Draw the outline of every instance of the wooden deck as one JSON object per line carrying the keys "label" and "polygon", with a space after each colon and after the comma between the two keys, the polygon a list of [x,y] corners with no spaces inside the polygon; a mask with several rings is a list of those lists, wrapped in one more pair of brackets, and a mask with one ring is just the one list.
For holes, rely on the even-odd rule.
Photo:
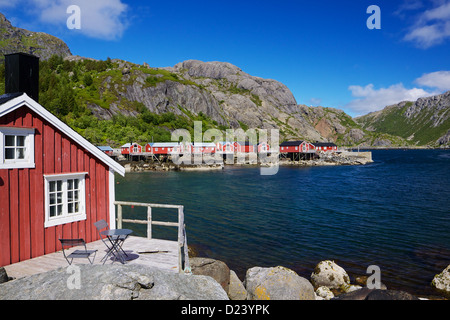
{"label": "wooden deck", "polygon": [[[165,240],[153,239],[149,239],[141,237],[130,236],[124,243],[123,248],[128,255],[126,264],[140,264],[160,268],[172,272],[178,272],[178,251],[178,242]],[[18,278],[35,274],[50,271],[62,267],[69,266],[63,255],[62,251],[53,253],[16,263],[4,267],[9,277]],[[106,248],[104,243],[100,240],[86,244],[88,250],[98,250],[93,264],[102,264],[101,259],[106,255]],[[90,264],[87,259],[80,258],[73,261],[74,264]],[[104,264],[112,264],[110,263],[120,264],[120,261],[113,261],[110,259]],[[69,253],[77,249],[85,249],[82,247],[74,247],[69,249]]]}

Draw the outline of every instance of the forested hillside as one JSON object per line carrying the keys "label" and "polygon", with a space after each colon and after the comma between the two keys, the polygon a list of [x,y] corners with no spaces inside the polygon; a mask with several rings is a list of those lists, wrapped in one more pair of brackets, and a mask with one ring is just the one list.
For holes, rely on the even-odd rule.
{"label": "forested hillside", "polygon": [[[40,60],[40,89],[39,102],[49,110],[94,144],[106,144],[117,146],[132,141],[144,142],[157,141],[170,141],[172,130],[180,128],[188,129],[193,134],[194,121],[202,121],[204,130],[211,128],[218,128],[225,129],[202,113],[195,115],[186,110],[186,115],[175,115],[172,111],[160,114],[150,112],[142,103],[122,100],[121,105],[126,115],[119,113],[114,115],[109,119],[101,119],[94,115],[88,105],[95,104],[105,109],[109,109],[109,104],[118,99],[113,93],[100,95],[99,87],[104,79],[108,77],[116,77],[121,78],[121,73],[116,64],[109,59],[105,61],[98,61],[89,59],[65,60],[61,57],[54,55],[49,60]],[[0,94],[4,94],[4,64],[0,64]]]}

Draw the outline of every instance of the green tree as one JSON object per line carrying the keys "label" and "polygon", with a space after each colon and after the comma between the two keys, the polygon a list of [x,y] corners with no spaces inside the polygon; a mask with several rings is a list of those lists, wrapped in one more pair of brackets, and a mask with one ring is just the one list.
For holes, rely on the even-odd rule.
{"label": "green tree", "polygon": [[83,80],[84,84],[88,87],[90,87],[93,83],[93,79],[89,73],[88,73],[84,75]]}

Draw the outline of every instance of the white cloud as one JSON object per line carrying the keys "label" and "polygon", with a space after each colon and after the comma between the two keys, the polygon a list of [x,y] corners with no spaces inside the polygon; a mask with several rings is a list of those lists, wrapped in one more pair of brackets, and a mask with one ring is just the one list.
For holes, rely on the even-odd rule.
{"label": "white cloud", "polygon": [[403,84],[399,83],[386,88],[375,89],[373,84],[369,84],[364,87],[356,85],[349,86],[349,89],[354,97],[358,98],[345,105],[343,108],[348,109],[355,113],[357,116],[380,110],[387,106],[398,103],[402,101],[414,101],[419,98],[437,94],[437,92],[429,92],[419,88],[406,89]]}
{"label": "white cloud", "polygon": [[412,26],[409,32],[405,35],[404,40],[413,42],[418,46],[425,49],[442,43],[446,40],[450,39],[450,2],[447,1],[432,9],[427,10],[420,14],[416,20],[415,18],[416,23]]}
{"label": "white cloud", "polygon": [[16,0],[0,0],[0,8],[10,8],[16,6],[17,2]]}
{"label": "white cloud", "polygon": [[[77,31],[87,36],[105,40],[114,40],[121,37],[127,26],[126,15],[128,7],[120,0],[32,0],[28,1],[20,0],[11,1],[12,6],[20,6],[25,7],[28,13],[32,15],[36,15],[40,23],[52,25],[57,27],[66,28],[67,19],[71,16],[66,11],[69,6],[76,5],[80,7],[81,13],[81,29]],[[1,0],[0,5],[5,0]]]}
{"label": "white cloud", "polygon": [[309,100],[310,105],[320,105],[322,101],[320,98],[314,98],[314,97]]}
{"label": "white cloud", "polygon": [[415,84],[416,83],[421,86],[424,86],[432,88],[436,88],[442,91],[445,91],[450,90],[450,71],[436,71],[438,72],[434,72],[422,75],[421,77],[415,80]]}
{"label": "white cloud", "polygon": [[450,71],[438,71],[424,74],[420,77],[414,80],[414,82],[421,87],[427,87],[427,90],[415,87],[411,89],[406,89],[402,83],[392,85],[387,88],[383,88],[375,89],[373,84],[369,84],[365,86],[353,85],[349,86],[352,96],[356,98],[344,106],[343,108],[351,111],[357,115],[357,116],[380,110],[387,106],[398,103],[402,101],[415,101],[419,98],[441,94],[446,91],[450,90]]}

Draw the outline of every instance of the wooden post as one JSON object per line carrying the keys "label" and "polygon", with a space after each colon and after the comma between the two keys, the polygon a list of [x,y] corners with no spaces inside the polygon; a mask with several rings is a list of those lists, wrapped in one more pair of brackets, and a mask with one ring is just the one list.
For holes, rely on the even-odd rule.
{"label": "wooden post", "polygon": [[152,239],[152,211],[151,206],[148,206],[147,209],[147,237],[148,239]]}
{"label": "wooden post", "polygon": [[122,205],[120,204],[118,204],[118,215],[117,219],[118,217],[117,229],[122,229]]}
{"label": "wooden post", "polygon": [[179,269],[179,273],[181,273],[183,272],[182,265],[182,249],[181,251],[183,244],[183,230],[182,230],[184,223],[183,210],[183,206],[179,206],[181,207],[178,207],[178,256],[179,264],[178,262]]}

